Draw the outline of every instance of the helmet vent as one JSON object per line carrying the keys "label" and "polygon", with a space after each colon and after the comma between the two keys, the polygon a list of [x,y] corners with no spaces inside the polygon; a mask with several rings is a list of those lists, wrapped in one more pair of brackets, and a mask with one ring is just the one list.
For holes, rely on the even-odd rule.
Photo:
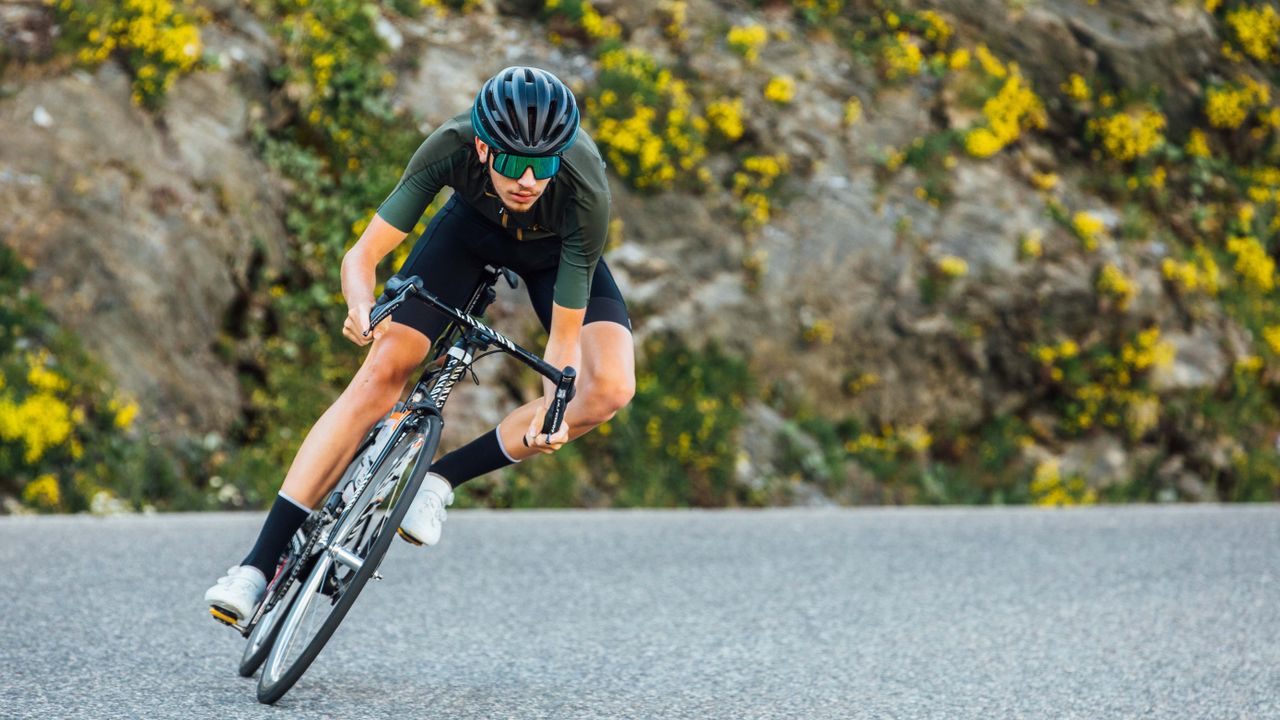
{"label": "helmet vent", "polygon": [[508,152],[537,156],[560,154],[573,143],[578,132],[579,112],[572,93],[555,75],[544,70],[528,67],[509,67],[492,77],[477,96],[473,109],[473,118],[486,133],[492,131],[492,144]]}

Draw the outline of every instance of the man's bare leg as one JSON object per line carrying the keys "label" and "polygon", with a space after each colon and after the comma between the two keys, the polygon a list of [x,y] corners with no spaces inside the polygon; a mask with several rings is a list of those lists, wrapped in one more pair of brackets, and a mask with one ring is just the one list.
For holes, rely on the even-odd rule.
{"label": "man's bare leg", "polygon": [[368,429],[391,409],[402,394],[405,383],[424,360],[430,347],[430,341],[421,333],[406,326],[394,324],[373,344],[371,351],[350,384],[308,432],[291,465],[281,489],[284,494],[300,503],[313,507],[332,490]]}

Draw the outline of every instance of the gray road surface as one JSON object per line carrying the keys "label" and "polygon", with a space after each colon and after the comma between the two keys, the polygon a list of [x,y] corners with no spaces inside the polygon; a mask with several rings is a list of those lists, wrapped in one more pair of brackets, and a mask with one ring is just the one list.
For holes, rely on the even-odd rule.
{"label": "gray road surface", "polygon": [[255,683],[235,675],[242,640],[207,617],[202,590],[251,545],[262,516],[241,514],[128,517],[0,518],[0,718],[946,718],[1280,718],[1280,507],[1264,507],[1148,507],[1061,511],[986,509],[718,512],[454,512],[439,547],[421,550],[397,542],[382,569],[387,579],[368,588],[315,666],[274,709],[255,704]]}

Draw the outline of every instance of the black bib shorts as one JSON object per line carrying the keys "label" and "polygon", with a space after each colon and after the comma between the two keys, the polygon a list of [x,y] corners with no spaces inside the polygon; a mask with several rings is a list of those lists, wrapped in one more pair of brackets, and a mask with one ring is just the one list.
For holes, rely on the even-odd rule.
{"label": "black bib shorts", "polygon": [[[455,195],[435,215],[398,272],[403,277],[417,275],[423,279],[425,288],[447,303],[462,310],[473,293],[486,265],[504,266],[517,273],[526,287],[533,307],[544,328],[550,330],[554,287],[560,255],[560,242],[556,237],[537,240],[518,240],[505,229],[481,215]],[[631,330],[631,324],[623,297],[603,258],[595,266],[584,323],[613,322]],[[448,324],[447,317],[419,301],[402,304],[391,316],[394,321],[419,331],[435,342]]]}

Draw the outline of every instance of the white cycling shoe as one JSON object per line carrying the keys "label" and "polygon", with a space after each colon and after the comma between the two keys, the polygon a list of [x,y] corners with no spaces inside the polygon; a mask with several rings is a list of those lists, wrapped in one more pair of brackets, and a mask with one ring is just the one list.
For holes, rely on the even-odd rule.
{"label": "white cycling shoe", "polygon": [[398,531],[401,538],[414,545],[435,545],[440,539],[443,524],[447,514],[445,508],[453,503],[454,496],[451,485],[440,475],[428,472]]}
{"label": "white cycling shoe", "polygon": [[265,592],[267,580],[256,567],[241,565],[230,568],[225,575],[206,591],[204,598],[209,604],[211,614],[220,621],[232,625],[247,621],[256,609]]}

